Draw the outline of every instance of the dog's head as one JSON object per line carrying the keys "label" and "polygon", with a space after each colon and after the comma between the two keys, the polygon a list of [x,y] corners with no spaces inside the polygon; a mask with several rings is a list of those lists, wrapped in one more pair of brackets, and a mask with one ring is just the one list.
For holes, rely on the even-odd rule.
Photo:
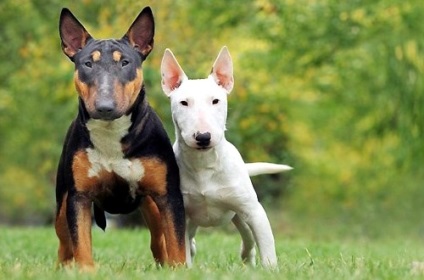
{"label": "dog's head", "polygon": [[215,146],[224,138],[225,127],[227,115],[227,96],[231,91],[234,85],[233,74],[233,67],[231,57],[227,48],[223,47],[213,65],[210,75],[205,79],[189,80],[169,49],[165,50],[161,65],[162,85],[163,90],[168,97],[170,97],[172,115],[176,131],[177,140],[182,141],[189,147],[201,150],[206,150]]}
{"label": "dog's head", "polygon": [[140,13],[124,36],[120,39],[97,40],[92,37],[78,20],[68,9],[64,8],[61,13],[59,26],[62,48],[63,52],[74,62],[75,66],[74,82],[80,97],[90,117],[103,120],[112,120],[120,117],[129,112],[143,86],[143,77],[141,66],[153,47],[154,27],[154,21],[151,9],[147,6]]}

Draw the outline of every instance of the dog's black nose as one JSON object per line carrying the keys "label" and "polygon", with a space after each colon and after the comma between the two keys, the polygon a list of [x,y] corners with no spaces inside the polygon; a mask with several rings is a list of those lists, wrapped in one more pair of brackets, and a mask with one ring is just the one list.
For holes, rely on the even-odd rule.
{"label": "dog's black nose", "polygon": [[112,100],[101,100],[96,102],[95,109],[95,113],[93,117],[98,119],[111,120],[115,119],[117,117],[116,114],[115,110],[116,106]]}
{"label": "dog's black nose", "polygon": [[208,132],[204,133],[197,133],[195,137],[196,142],[197,140],[197,145],[201,147],[207,147],[210,143],[211,138],[211,134]]}
{"label": "dog's black nose", "polygon": [[100,106],[96,108],[97,112],[102,115],[105,115],[109,114],[113,112],[114,108],[113,106]]}

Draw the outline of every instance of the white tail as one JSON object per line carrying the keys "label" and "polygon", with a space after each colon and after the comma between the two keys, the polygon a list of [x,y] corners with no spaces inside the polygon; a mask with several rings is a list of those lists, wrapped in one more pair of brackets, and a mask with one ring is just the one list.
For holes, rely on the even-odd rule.
{"label": "white tail", "polygon": [[250,177],[263,174],[272,174],[279,173],[292,170],[293,168],[287,165],[277,164],[262,162],[257,162],[253,163],[245,163],[245,165],[248,171],[248,173]]}

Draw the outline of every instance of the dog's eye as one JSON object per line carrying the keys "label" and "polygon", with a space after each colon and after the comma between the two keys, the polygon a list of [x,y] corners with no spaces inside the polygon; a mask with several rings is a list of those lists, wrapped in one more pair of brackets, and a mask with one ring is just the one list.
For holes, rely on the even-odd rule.
{"label": "dog's eye", "polygon": [[89,68],[92,68],[92,62],[90,61],[88,61],[84,63],[85,66]]}
{"label": "dog's eye", "polygon": [[219,99],[213,99],[212,104],[214,105],[219,103]]}
{"label": "dog's eye", "polygon": [[183,100],[184,101],[180,101],[180,104],[184,106],[188,106],[188,102]]}
{"label": "dog's eye", "polygon": [[121,63],[122,68],[123,67],[129,64],[129,61],[127,60],[122,60]]}

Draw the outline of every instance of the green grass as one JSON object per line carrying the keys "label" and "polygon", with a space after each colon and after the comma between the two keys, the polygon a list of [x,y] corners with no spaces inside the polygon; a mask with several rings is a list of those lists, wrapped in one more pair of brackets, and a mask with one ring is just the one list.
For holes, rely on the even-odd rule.
{"label": "green grass", "polygon": [[93,274],[82,274],[75,269],[55,269],[57,241],[53,228],[14,228],[0,227],[0,279],[150,279],[297,279],[424,279],[424,246],[417,240],[399,238],[393,239],[364,240],[342,239],[315,240],[304,237],[288,237],[281,235],[276,236],[277,251],[279,259],[279,269],[274,271],[269,271],[259,267],[255,268],[247,267],[241,264],[238,254],[240,239],[237,234],[218,230],[208,231],[200,231],[197,238],[198,252],[193,269],[181,268],[176,269],[166,268],[159,269],[154,265],[149,247],[149,235],[147,230],[121,230],[111,229],[104,233],[97,229],[93,230],[94,257],[99,269]]}

